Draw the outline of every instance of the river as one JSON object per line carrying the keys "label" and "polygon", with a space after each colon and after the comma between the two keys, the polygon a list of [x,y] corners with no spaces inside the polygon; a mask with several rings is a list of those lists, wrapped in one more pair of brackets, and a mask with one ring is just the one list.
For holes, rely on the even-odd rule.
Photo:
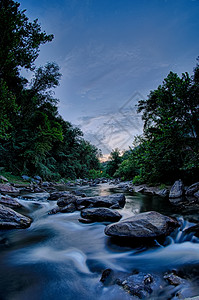
{"label": "river", "polygon": [[[135,269],[143,272],[161,274],[174,269],[195,274],[191,271],[199,268],[199,244],[197,238],[190,238],[182,235],[182,229],[192,225],[177,214],[167,200],[159,197],[155,197],[138,194],[132,195],[126,194],[127,202],[123,209],[118,210],[124,218],[140,212],[154,210],[164,214],[181,218],[182,228],[166,239],[163,244],[157,244],[150,247],[142,245],[133,247],[115,244],[104,233],[105,223],[82,224],[78,220],[80,212],[48,215],[49,211],[56,205],[56,201],[47,200],[49,194],[44,193],[40,194],[32,194],[31,198],[19,200],[23,206],[20,212],[31,217],[34,221],[28,229],[0,231],[0,300],[7,300],[90,300],[129,300],[138,298],[131,296],[118,285],[104,286],[100,281],[102,271],[109,268],[119,272],[131,272]],[[88,196],[105,195],[120,191],[107,184],[101,184],[94,187],[84,187],[78,188]],[[175,297],[176,287],[166,286],[160,291],[156,291],[149,299],[180,299]],[[198,276],[190,276],[188,293],[192,296],[199,295]]]}

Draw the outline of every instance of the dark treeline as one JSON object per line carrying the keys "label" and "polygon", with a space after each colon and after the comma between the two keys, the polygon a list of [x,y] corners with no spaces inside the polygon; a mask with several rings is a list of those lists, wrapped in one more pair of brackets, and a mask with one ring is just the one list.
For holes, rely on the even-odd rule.
{"label": "dark treeline", "polygon": [[[54,35],[48,35],[42,31],[37,19],[30,23],[24,12],[19,9],[19,4],[12,0],[0,0],[0,166],[15,174],[39,175],[46,179],[58,179],[62,177],[73,179],[80,177],[97,177],[102,176],[119,177],[125,180],[131,180],[135,183],[170,183],[180,178],[187,182],[197,181],[199,176],[199,64],[194,69],[193,77],[186,72],[180,77],[171,71],[159,87],[150,93],[147,99],[138,101],[138,113],[142,113],[144,124],[143,135],[136,137],[132,148],[121,156],[118,149],[112,151],[109,162],[100,167],[97,148],[83,139],[83,135],[80,129],[73,126],[59,115],[57,107],[58,100],[54,98],[52,90],[59,85],[59,81],[61,77],[58,66],[54,63],[48,63],[44,66],[36,68],[34,63],[39,54],[39,46],[52,41]],[[21,75],[22,68],[30,71],[33,78],[29,81]]]}
{"label": "dark treeline", "polygon": [[[18,3],[11,0],[0,0],[0,166],[15,174],[39,175],[46,179],[57,179],[61,177],[69,178],[73,179],[77,177],[86,177],[91,169],[99,169],[98,150],[88,142],[83,139],[83,135],[80,129],[72,126],[69,122],[64,121],[62,117],[58,114],[57,104],[58,100],[54,98],[52,89],[58,86],[61,75],[59,71],[59,67],[54,63],[48,63],[42,67],[36,68],[34,63],[39,54],[39,46],[53,40],[53,35],[48,35],[42,31],[37,19],[30,23],[24,12],[26,11],[21,11]],[[32,72],[32,78],[30,82],[22,76],[20,71],[23,68]]]}
{"label": "dark treeline", "polygon": [[171,183],[175,180],[180,178],[189,183],[198,181],[199,175],[199,67],[198,63],[194,69],[193,77],[186,73],[179,77],[176,73],[170,72],[161,85],[155,90],[150,92],[147,100],[140,100],[138,103],[138,113],[142,112],[142,117],[144,124],[143,135],[136,137],[132,148],[121,156],[118,149],[112,151],[110,159],[106,167],[108,174],[114,177],[120,177],[125,180],[132,179],[134,183]]}

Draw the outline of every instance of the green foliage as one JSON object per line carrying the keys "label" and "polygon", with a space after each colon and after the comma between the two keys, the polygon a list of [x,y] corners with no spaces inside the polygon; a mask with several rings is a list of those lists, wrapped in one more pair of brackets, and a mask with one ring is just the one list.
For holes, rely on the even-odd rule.
{"label": "green foliage", "polygon": [[121,157],[119,149],[116,148],[116,149],[111,152],[110,155],[110,159],[107,164],[106,167],[106,173],[110,176],[112,177],[115,173],[117,170],[119,166],[122,161],[122,157]]}
{"label": "green foliage", "polygon": [[95,179],[103,177],[103,171],[99,170],[91,169],[90,171],[89,169],[88,178],[91,179]]}
{"label": "green foliage", "polygon": [[[139,174],[139,168],[138,168],[136,160],[134,158],[133,151],[132,151],[127,155],[125,152],[124,155],[123,154],[122,159],[124,159],[119,166],[119,167],[114,174],[114,177],[118,177],[122,179],[123,180],[132,180],[134,177],[135,176]],[[124,157],[127,157],[125,160]]]}
{"label": "green foliage", "polygon": [[12,118],[16,115],[17,111],[17,108],[15,96],[9,91],[7,86],[3,79],[0,79],[0,125],[0,138],[8,139],[10,130],[12,127]]}
{"label": "green foliage", "polygon": [[[191,79],[187,73],[183,74],[181,78],[176,74],[171,72],[164,81],[162,85],[156,90],[150,92],[148,99],[139,101],[138,108],[138,112],[143,112],[142,117],[144,121],[144,135],[136,138],[135,143],[135,155],[140,171],[141,178],[146,182],[172,182],[177,179],[181,178],[188,182],[194,181],[194,177],[199,176],[199,162],[198,151],[199,143],[198,128],[199,122],[199,109],[198,104],[199,86],[194,77]],[[198,72],[198,65],[194,72]]]}
{"label": "green foliage", "polygon": [[[59,67],[54,63],[49,63],[36,69],[34,65],[34,60],[38,57],[40,45],[45,44],[53,39],[53,35],[48,35],[42,31],[37,19],[30,23],[24,12],[19,9],[20,5],[12,0],[0,0],[0,83],[0,103],[1,107],[0,118],[0,164],[16,174],[39,175],[45,179],[52,179],[59,180],[61,176],[73,179],[77,177],[86,177],[91,169],[99,169],[98,150],[88,142],[83,139],[83,134],[79,128],[74,128],[70,123],[63,120],[58,114],[57,105],[58,100],[53,97],[52,89],[58,86],[61,75],[59,71]],[[29,82],[20,76],[20,72],[21,68],[26,68],[32,72],[32,80]]]}

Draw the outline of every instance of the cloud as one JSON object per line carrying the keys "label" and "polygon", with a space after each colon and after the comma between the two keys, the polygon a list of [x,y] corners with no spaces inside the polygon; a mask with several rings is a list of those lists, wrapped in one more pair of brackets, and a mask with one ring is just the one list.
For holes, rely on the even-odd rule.
{"label": "cloud", "polygon": [[142,133],[142,128],[143,124],[141,118],[141,116],[136,113],[136,110],[132,110],[132,107],[130,107],[131,101],[130,100],[126,105],[130,106],[126,109],[124,114],[122,110],[118,110],[117,112],[97,115],[98,116],[89,116],[80,118],[80,122],[79,125],[85,134],[85,138],[87,139],[101,149],[104,154],[110,153],[112,149],[118,148],[121,150],[127,150],[131,146],[135,136]]}

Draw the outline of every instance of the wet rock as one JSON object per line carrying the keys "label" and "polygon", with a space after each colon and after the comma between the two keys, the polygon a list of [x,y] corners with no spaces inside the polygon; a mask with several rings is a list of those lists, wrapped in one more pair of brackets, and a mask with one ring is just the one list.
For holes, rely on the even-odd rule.
{"label": "wet rock", "polygon": [[79,218],[78,221],[82,223],[87,224],[93,223],[93,220],[83,218]]}
{"label": "wet rock", "polygon": [[112,237],[123,238],[140,239],[144,242],[144,239],[155,239],[159,237],[164,237],[170,234],[175,228],[179,226],[178,222],[174,219],[170,217],[165,216],[155,211],[150,211],[152,212],[141,213],[132,217],[123,220],[114,224],[111,224],[105,227],[105,234]]}
{"label": "wet rock", "polygon": [[34,186],[36,187],[33,187],[33,192],[38,193],[43,193],[46,191],[38,186]]}
{"label": "wet rock", "polygon": [[20,190],[8,184],[0,184],[0,193],[5,194],[11,194],[18,195],[20,194]]}
{"label": "wet rock", "polygon": [[81,198],[77,199],[77,205],[80,206],[84,205],[86,207],[90,206],[95,207],[108,207],[108,208],[116,204],[118,204],[120,208],[124,207],[125,203],[125,198],[124,194],[112,194],[114,195],[102,196],[91,197]]}
{"label": "wet rock", "polygon": [[122,282],[121,286],[131,294],[131,295],[139,297],[141,299],[146,298],[144,297],[149,297],[150,295],[153,291],[154,279],[152,275],[140,272],[139,274],[134,274],[128,277],[127,278],[126,280]]}
{"label": "wet rock", "polygon": [[155,191],[155,194],[164,198],[168,197],[169,195],[169,189],[165,188],[160,190],[159,189],[156,193]]}
{"label": "wet rock", "polygon": [[197,192],[199,191],[199,182],[198,182],[196,183],[195,183],[188,187],[185,193],[186,196],[192,196]]}
{"label": "wet rock", "polygon": [[73,195],[69,194],[65,194],[67,195],[64,195],[60,198],[58,199],[57,204],[59,207],[64,207],[72,203],[75,204],[76,204],[77,197]]}
{"label": "wet rock", "polygon": [[75,190],[77,191],[73,190],[75,191],[70,192],[76,196],[82,197],[86,197],[86,194],[81,192],[82,191]]}
{"label": "wet rock", "polygon": [[169,198],[179,198],[183,196],[184,190],[184,186],[182,181],[180,180],[179,180],[175,181],[175,182],[171,188],[169,195]]}
{"label": "wet rock", "polygon": [[14,208],[20,208],[21,206],[21,204],[17,201],[18,200],[7,195],[3,196],[5,195],[0,195],[0,204],[2,204],[9,207]]}
{"label": "wet rock", "polygon": [[185,283],[185,280],[173,273],[169,273],[171,274],[166,274],[164,275],[164,279],[170,284],[176,286],[180,285]]}
{"label": "wet rock", "polygon": [[60,207],[56,206],[58,207],[53,208],[50,212],[47,213],[50,215],[55,214],[59,212],[60,212]]}
{"label": "wet rock", "polygon": [[103,222],[104,221],[111,222],[115,222],[119,221],[122,217],[123,216],[116,211],[114,211],[108,208],[92,208],[90,209],[86,209],[81,211],[81,216],[84,218],[89,219],[95,221]]}
{"label": "wet rock", "polygon": [[116,281],[116,279],[114,275],[114,271],[111,269],[105,269],[102,274],[100,281],[105,285],[107,286],[110,285],[114,284]]}
{"label": "wet rock", "polygon": [[20,228],[25,228],[29,227],[31,223],[31,219],[25,216],[14,211],[14,210],[3,205],[0,205],[0,227],[1,229]]}
{"label": "wet rock", "polygon": [[64,191],[58,191],[60,192],[55,191],[55,192],[50,193],[50,195],[47,200],[58,200],[60,198],[65,196],[66,195],[70,194],[70,193],[66,191],[62,192]]}
{"label": "wet rock", "polygon": [[68,206],[62,207],[60,208],[60,212],[65,213],[74,213],[72,212],[76,211],[76,207],[74,203],[71,203],[67,205]]}

